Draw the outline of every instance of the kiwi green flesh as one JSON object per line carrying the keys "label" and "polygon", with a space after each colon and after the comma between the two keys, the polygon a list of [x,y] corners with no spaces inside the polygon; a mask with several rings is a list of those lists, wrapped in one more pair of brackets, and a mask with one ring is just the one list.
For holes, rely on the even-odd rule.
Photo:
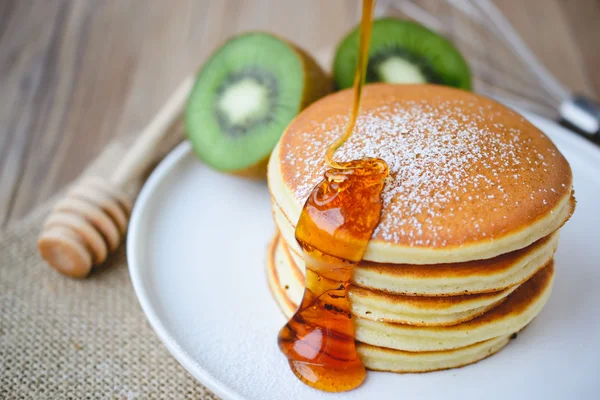
{"label": "kiwi green flesh", "polygon": [[266,158],[272,150],[287,126],[300,110],[304,86],[304,72],[302,62],[293,48],[282,40],[266,33],[249,33],[234,38],[225,43],[207,62],[198,74],[185,111],[186,131],[196,154],[205,162],[214,168],[225,171],[236,171],[249,167]]}
{"label": "kiwi green flesh", "polygon": [[366,77],[367,82],[407,83],[441,83],[441,80],[422,57],[408,53],[403,49],[399,47],[380,49],[379,52],[370,57]]}
{"label": "kiwi green flesh", "polygon": [[[465,60],[455,47],[446,39],[415,22],[390,18],[385,18],[374,21],[372,31],[366,82],[411,83],[436,83],[471,90],[471,74]],[[356,50],[358,46],[359,33],[357,28],[346,36],[338,47],[334,62],[334,77],[338,88],[343,89],[352,86],[356,62]]]}

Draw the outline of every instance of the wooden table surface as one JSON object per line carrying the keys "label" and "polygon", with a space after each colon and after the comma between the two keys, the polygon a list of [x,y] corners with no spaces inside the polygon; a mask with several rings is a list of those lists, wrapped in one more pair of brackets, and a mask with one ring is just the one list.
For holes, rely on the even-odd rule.
{"label": "wooden table surface", "polygon": [[[16,221],[76,177],[112,138],[141,130],[177,84],[201,63],[214,47],[232,34],[249,30],[270,30],[290,39],[309,51],[332,47],[358,20],[359,2],[347,0],[170,0],[0,0],[0,228]],[[532,49],[558,78],[573,90],[596,98],[600,97],[600,23],[600,0],[494,0]],[[428,0],[436,3],[436,13],[460,28],[465,23],[440,0]],[[491,60],[498,53],[485,35],[478,38]],[[492,74],[491,79],[501,82],[503,78]]]}

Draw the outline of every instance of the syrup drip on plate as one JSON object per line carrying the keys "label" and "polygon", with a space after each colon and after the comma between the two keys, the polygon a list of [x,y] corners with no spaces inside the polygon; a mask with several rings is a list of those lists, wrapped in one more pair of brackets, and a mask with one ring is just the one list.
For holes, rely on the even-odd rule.
{"label": "syrup drip on plate", "polygon": [[278,341],[280,349],[288,359],[291,369],[301,381],[310,386],[323,391],[338,392],[354,389],[365,380],[366,370],[356,351],[351,310],[347,292],[354,266],[361,261],[373,232],[379,222],[382,207],[381,194],[388,171],[387,165],[383,160],[369,158],[339,163],[333,160],[334,153],[351,136],[358,115],[368,56],[371,28],[371,19],[374,0],[364,0],[357,65],[354,86],[354,100],[350,120],[343,135],[327,149],[325,158],[331,168],[325,172],[324,178],[313,190],[307,199],[296,227],[296,237],[302,249],[306,267],[305,292],[299,309],[279,333]]}

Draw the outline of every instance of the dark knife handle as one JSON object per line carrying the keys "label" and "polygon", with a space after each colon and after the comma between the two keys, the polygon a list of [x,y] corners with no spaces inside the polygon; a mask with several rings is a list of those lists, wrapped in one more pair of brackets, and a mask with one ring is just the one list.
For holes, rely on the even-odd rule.
{"label": "dark knife handle", "polygon": [[600,105],[593,100],[581,95],[576,95],[565,101],[561,104],[559,109],[560,119],[560,123],[573,130],[597,144],[600,144]]}

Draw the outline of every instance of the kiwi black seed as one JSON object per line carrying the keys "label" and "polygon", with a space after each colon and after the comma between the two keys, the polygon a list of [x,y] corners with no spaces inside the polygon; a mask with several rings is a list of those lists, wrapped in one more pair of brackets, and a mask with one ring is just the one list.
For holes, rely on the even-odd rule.
{"label": "kiwi black seed", "polygon": [[[384,18],[373,21],[372,35],[370,45],[366,79],[367,82],[408,83],[431,83],[447,85],[467,90],[471,90],[471,73],[465,60],[457,49],[445,38],[415,22],[393,18]],[[337,48],[334,64],[334,78],[338,89],[344,89],[352,86],[356,62],[359,33],[357,27],[345,37]]]}
{"label": "kiwi black seed", "polygon": [[264,175],[267,159],[288,124],[306,106],[332,90],[331,80],[310,56],[290,43],[268,33],[248,33],[230,39],[213,54],[199,72],[185,111],[186,131],[195,152],[206,164],[218,170],[252,176]]}

